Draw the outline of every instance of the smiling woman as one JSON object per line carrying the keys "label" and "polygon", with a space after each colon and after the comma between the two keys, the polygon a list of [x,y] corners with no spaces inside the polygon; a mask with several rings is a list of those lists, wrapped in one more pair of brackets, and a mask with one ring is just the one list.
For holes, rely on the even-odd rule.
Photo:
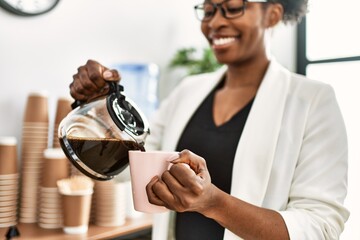
{"label": "smiling woman", "polygon": [[7,0],[0,0],[0,6],[7,10],[8,11],[17,15],[24,16],[34,16],[46,13],[52,10],[58,4],[60,0]]}
{"label": "smiling woman", "polygon": [[[218,62],[225,65],[215,72],[190,76],[182,81],[161,104],[150,125],[151,131],[144,146],[147,150],[180,151],[180,157],[174,163],[187,163],[192,170],[174,165],[160,176],[153,178],[147,185],[147,196],[150,203],[168,208],[172,212],[154,216],[153,240],[173,239],[181,240],[216,239],[232,240],[237,239],[338,239],[350,214],[344,205],[347,189],[347,138],[344,123],[332,86],[292,73],[283,67],[270,55],[268,34],[279,22],[295,22],[306,13],[307,0],[272,0],[268,2],[239,0],[208,0],[195,7],[202,31]],[[86,101],[107,89],[100,87],[85,90],[87,85],[105,86],[107,81],[120,81],[118,72],[92,60],[79,67],[69,88],[73,98]]]}

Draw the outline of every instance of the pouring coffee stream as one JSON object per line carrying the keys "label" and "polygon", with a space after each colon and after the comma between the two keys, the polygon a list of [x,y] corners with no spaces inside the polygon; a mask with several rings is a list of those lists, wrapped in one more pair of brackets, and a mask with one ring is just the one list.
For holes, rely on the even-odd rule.
{"label": "pouring coffee stream", "polygon": [[111,82],[108,94],[87,103],[79,101],[75,101],[72,105],[73,110],[63,119],[59,126],[58,135],[62,149],[74,166],[87,176],[97,180],[110,180],[124,170],[127,166],[129,162],[128,155],[128,150],[138,150],[145,151],[144,144],[146,137],[150,132],[147,120],[145,116],[132,100],[125,96],[122,86],[115,83]]}

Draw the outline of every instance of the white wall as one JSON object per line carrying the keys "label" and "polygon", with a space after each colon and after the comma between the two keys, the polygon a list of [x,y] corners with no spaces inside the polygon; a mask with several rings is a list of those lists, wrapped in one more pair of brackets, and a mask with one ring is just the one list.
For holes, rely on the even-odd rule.
{"label": "white wall", "polygon": [[[177,10],[184,7],[187,3],[159,0],[154,3],[146,0],[128,1],[110,0],[106,1],[88,0],[80,0],[74,1],[62,0],[55,10],[45,15],[30,18],[18,17],[0,9],[0,78],[2,90],[0,94],[0,136],[7,135],[13,135],[20,136],[21,124],[26,98],[29,92],[46,89],[49,93],[50,101],[53,105],[57,96],[68,96],[68,86],[78,66],[85,63],[87,59],[95,59],[107,64],[124,61],[131,61],[154,62],[163,67],[179,44],[179,36],[178,29],[184,28],[177,23],[180,17]],[[197,23],[186,11],[183,18],[191,20],[189,32],[193,44],[197,44],[202,40],[196,28]],[[189,40],[183,36],[183,40],[190,44]],[[49,111],[55,111],[52,107]]]}

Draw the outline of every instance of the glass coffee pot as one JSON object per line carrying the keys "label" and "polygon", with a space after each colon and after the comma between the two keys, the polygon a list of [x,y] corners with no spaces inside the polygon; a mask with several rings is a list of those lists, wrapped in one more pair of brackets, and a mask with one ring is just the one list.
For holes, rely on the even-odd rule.
{"label": "glass coffee pot", "polygon": [[135,103],[124,94],[122,86],[112,82],[111,81],[109,93],[90,102],[86,103],[75,101],[72,105],[73,110],[61,121],[58,131],[58,135],[62,149],[68,158],[75,167],[87,176],[97,180],[110,180],[124,170],[127,166],[129,161],[128,154],[128,150],[140,150],[145,151],[144,146],[145,138],[150,132],[147,119]]}

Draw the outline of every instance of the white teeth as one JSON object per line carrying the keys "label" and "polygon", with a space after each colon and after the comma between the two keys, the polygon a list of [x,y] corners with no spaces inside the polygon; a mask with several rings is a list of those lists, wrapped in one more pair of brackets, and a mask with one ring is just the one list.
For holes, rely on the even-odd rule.
{"label": "white teeth", "polygon": [[213,44],[216,45],[222,45],[227,44],[236,40],[235,39],[234,37],[228,37],[226,38],[213,39]]}

